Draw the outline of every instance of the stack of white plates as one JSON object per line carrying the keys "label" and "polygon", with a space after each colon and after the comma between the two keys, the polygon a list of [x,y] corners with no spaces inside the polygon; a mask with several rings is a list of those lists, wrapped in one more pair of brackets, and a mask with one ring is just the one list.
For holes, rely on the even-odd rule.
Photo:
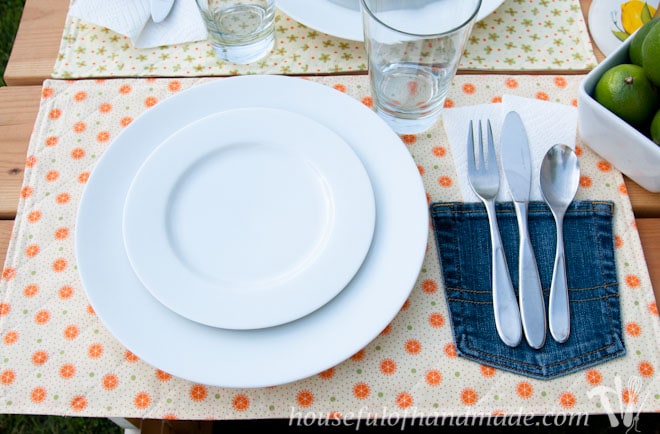
{"label": "stack of white plates", "polygon": [[426,197],[418,170],[405,146],[377,115],[354,99],[325,86],[301,79],[278,76],[248,76],[225,79],[194,87],[160,103],[129,125],[106,151],[90,177],[80,205],[76,230],[76,247],[80,274],[92,306],[113,335],[126,347],[147,362],[171,374],[200,383],[228,387],[262,387],[286,383],[313,375],[342,362],[374,339],[396,315],[414,285],[425,254],[428,225]]}
{"label": "stack of white plates", "polygon": [[[364,40],[359,0],[277,0],[277,7],[297,21],[309,27],[334,36],[350,40],[360,41]],[[476,20],[481,20],[490,14],[502,4],[505,0],[483,0]]]}

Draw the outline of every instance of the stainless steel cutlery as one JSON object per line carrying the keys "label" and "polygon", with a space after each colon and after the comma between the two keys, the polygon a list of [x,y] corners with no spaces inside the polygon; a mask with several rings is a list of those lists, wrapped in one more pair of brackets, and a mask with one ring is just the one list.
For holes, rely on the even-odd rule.
{"label": "stainless steel cutlery", "polygon": [[[499,189],[499,172],[490,121],[487,121],[487,151],[484,151],[484,140],[481,121],[478,130],[477,150],[475,155],[474,125],[470,120],[467,146],[468,180],[472,189],[486,207],[489,222],[492,254],[492,284],[494,315],[497,331],[502,341],[508,346],[515,347],[521,340],[523,332],[528,345],[537,350],[545,345],[547,324],[545,303],[537,265],[528,230],[528,209],[532,179],[532,167],[529,144],[524,124],[518,113],[512,111],[507,114],[502,127],[501,138],[502,166],[516,213],[519,231],[518,300],[516,298],[503,248],[495,211],[495,202]],[[541,170],[541,187],[544,199],[551,209],[557,225],[557,249],[549,303],[550,325],[551,336],[559,343],[567,341],[570,330],[568,296],[564,263],[562,223],[565,211],[574,198],[579,177],[579,167],[572,149],[563,145],[556,145],[548,152]]]}
{"label": "stainless steel cutlery", "polygon": [[537,349],[545,345],[546,327],[545,307],[540,279],[535,256],[531,243],[528,230],[528,205],[530,194],[532,175],[532,166],[528,139],[522,120],[517,112],[513,111],[507,114],[504,121],[500,140],[501,146],[501,161],[516,212],[520,239],[519,246],[518,277],[519,304],[523,329],[526,340],[531,347]]}
{"label": "stainless steel cutlery", "polygon": [[549,323],[551,335],[558,342],[565,342],[570,336],[570,316],[563,236],[563,221],[565,213],[576,193],[579,185],[580,172],[578,159],[574,151],[568,146],[561,144],[557,144],[548,151],[542,163],[540,184],[543,197],[550,208],[556,222],[557,233],[556,252],[549,301]]}
{"label": "stainless steel cutlery", "polygon": [[490,229],[492,259],[491,264],[492,276],[491,280],[495,321],[496,326],[499,336],[506,345],[514,347],[520,343],[522,335],[520,315],[503,248],[496,216],[495,199],[499,190],[499,171],[494,147],[492,131],[490,120],[487,124],[487,140],[488,144],[487,155],[484,150],[482,125],[480,121],[478,133],[478,152],[479,160],[475,159],[473,124],[471,120],[469,129],[467,158],[468,162],[468,177],[471,188],[484,204],[487,211]]}

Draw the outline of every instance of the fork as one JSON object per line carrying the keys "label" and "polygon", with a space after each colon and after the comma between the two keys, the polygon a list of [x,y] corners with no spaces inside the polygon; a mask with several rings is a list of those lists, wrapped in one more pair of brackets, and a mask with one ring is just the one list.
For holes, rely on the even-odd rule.
{"label": "fork", "polygon": [[487,122],[488,155],[486,160],[484,150],[482,124],[479,120],[479,132],[478,149],[479,162],[475,159],[473,122],[470,120],[468,140],[468,178],[471,188],[484,204],[487,211],[490,230],[491,246],[491,281],[495,322],[498,334],[503,342],[510,347],[515,347],[521,342],[522,330],[520,313],[510,276],[496,217],[495,201],[499,188],[500,179],[498,165],[494,147],[491,123]]}

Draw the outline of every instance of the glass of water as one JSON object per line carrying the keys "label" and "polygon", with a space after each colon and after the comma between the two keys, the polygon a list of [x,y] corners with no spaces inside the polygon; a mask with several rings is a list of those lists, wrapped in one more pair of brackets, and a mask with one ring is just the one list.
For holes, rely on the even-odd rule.
{"label": "glass of water", "polygon": [[365,41],[369,62],[369,77],[374,106],[380,116],[399,134],[414,134],[427,130],[437,121],[452,80],[455,74],[466,43],[481,5],[481,0],[360,0],[363,20]]}
{"label": "glass of water", "polygon": [[231,62],[243,64],[253,62],[269,54],[274,44],[274,30],[275,0],[196,0],[207,27],[210,41],[218,57]]}

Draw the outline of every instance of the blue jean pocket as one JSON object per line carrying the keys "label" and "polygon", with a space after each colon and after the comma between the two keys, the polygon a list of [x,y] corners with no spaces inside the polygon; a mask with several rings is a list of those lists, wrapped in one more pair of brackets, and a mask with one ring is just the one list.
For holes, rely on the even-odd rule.
{"label": "blue jean pocket", "polygon": [[[433,203],[430,208],[453,334],[459,356],[514,373],[540,379],[551,379],[596,365],[625,354],[620,311],[619,290],[614,252],[613,217],[613,203],[597,201],[575,201],[566,214],[564,222],[564,236],[570,308],[571,332],[569,339],[563,344],[555,342],[548,332],[545,345],[539,350],[532,349],[524,340],[516,347],[510,348],[502,342],[496,332],[492,306],[489,227],[485,209],[481,203]],[[531,202],[529,206],[529,233],[536,257],[546,305],[552,276],[556,242],[555,222],[547,206],[541,202]],[[517,265],[519,239],[515,209],[511,203],[498,203],[496,207],[501,236],[514,288],[518,286]]]}

